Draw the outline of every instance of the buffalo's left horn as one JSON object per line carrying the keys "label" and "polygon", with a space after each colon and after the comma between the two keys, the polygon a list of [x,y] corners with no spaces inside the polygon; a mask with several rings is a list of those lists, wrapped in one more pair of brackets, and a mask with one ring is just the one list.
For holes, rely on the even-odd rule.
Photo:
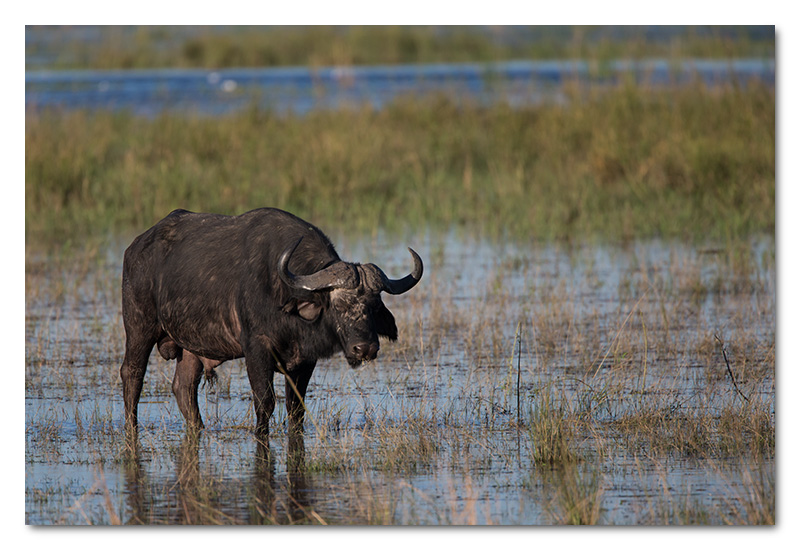
{"label": "buffalo's left horn", "polygon": [[423,263],[420,257],[414,250],[409,247],[408,249],[413,258],[414,263],[413,272],[401,279],[391,279],[387,278],[384,282],[384,289],[387,293],[395,295],[405,293],[415,286],[421,279],[423,272]]}
{"label": "buffalo's left horn", "polygon": [[344,262],[340,261],[309,275],[296,275],[290,272],[288,266],[291,257],[302,240],[302,236],[295,244],[287,247],[279,259],[278,272],[282,280],[290,287],[310,291],[315,291],[334,288],[344,288],[349,289],[356,288],[360,282],[357,272]]}

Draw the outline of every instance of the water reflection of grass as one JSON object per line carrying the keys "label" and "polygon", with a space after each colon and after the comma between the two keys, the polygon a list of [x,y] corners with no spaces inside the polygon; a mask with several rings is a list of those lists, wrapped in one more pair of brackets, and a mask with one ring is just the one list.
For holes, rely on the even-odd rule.
{"label": "water reflection of grass", "polygon": [[419,227],[462,228],[469,232],[537,240],[598,238],[620,240],[657,236],[735,243],[756,232],[773,232],[775,212],[775,90],[755,84],[738,88],[709,90],[697,86],[661,92],[626,86],[596,93],[570,95],[570,106],[547,105],[512,109],[506,106],[457,105],[446,98],[423,101],[397,101],[380,111],[361,109],[280,116],[258,109],[215,119],[166,114],[150,119],[103,112],[29,113],[26,118],[26,232],[30,245],[49,243],[80,245],[86,237],[103,237],[110,231],[139,232],[176,208],[236,214],[260,206],[281,206],[330,230],[340,228],[365,236],[380,228],[391,230]]}

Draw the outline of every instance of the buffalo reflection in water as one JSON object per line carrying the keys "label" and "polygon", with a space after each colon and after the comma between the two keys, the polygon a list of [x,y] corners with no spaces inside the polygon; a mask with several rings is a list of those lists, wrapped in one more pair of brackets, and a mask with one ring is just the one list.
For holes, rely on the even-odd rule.
{"label": "buffalo reflection in water", "polygon": [[146,472],[143,453],[137,436],[128,436],[124,464],[125,491],[127,508],[122,514],[126,524],[274,524],[319,523],[323,520],[314,510],[313,488],[308,485],[305,463],[305,445],[302,433],[290,431],[287,449],[287,473],[285,477],[276,476],[276,459],[267,439],[254,439],[252,474],[238,478],[221,476],[201,471],[200,454],[201,432],[188,430],[175,454],[175,474],[166,478],[157,478],[154,472]]}

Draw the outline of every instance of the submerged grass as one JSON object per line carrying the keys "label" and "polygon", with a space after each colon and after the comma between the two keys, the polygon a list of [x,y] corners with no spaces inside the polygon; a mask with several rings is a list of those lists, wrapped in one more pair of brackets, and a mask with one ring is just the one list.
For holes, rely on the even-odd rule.
{"label": "submerged grass", "polygon": [[[119,312],[119,265],[98,254],[54,260],[50,266],[29,260],[27,305],[30,322],[26,323],[26,511],[31,523],[141,523],[472,524],[502,523],[773,524],[775,518],[774,255],[752,251],[737,259],[723,251],[711,254],[688,246],[576,247],[564,243],[543,249],[521,244],[504,250],[469,244],[430,254],[432,280],[390,305],[402,330],[400,341],[382,347],[380,362],[352,372],[337,359],[321,363],[309,388],[306,438],[295,440],[288,434],[281,379],[277,380],[278,403],[266,452],[252,438],[253,414],[245,368],[236,360],[220,368],[221,383],[199,396],[207,427],[200,438],[187,437],[169,389],[174,365],[154,354],[145,383],[140,438],[134,446],[122,437],[119,368],[123,348]],[[714,335],[722,334],[742,393],[735,391]],[[691,288],[720,279],[722,289],[698,301]]]}
{"label": "submerged grass", "polygon": [[460,228],[473,233],[541,240],[594,238],[622,240],[655,236],[737,243],[755,233],[773,233],[775,220],[775,89],[755,85],[710,90],[698,85],[665,92],[625,85],[609,90],[570,94],[569,104],[522,107],[461,105],[444,97],[421,100],[398,100],[380,110],[366,108],[283,116],[258,108],[214,119],[164,113],[152,119],[112,112],[29,112],[26,118],[26,238],[31,245],[77,243],[88,237],[102,238],[110,231],[139,232],[176,208],[236,214],[260,206],[282,207],[325,227],[367,236],[380,228],[394,230],[421,227]]}

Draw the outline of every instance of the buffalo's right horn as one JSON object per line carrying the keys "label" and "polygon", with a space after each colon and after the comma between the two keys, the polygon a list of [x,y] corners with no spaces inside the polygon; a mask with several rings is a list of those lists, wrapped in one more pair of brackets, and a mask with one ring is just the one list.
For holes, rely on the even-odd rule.
{"label": "buffalo's right horn", "polygon": [[412,271],[413,272],[401,279],[393,279],[385,278],[384,283],[384,289],[387,293],[395,295],[405,293],[415,286],[421,279],[423,272],[423,263],[420,257],[414,250],[409,247],[408,249],[413,258],[414,266]]}
{"label": "buffalo's right horn", "polygon": [[294,245],[287,247],[280,257],[278,265],[278,272],[282,280],[290,287],[310,291],[315,291],[334,288],[352,289],[357,287],[359,283],[358,272],[346,263],[341,261],[332,264],[314,273],[307,275],[294,275],[288,268],[289,260],[302,241],[302,236]]}

